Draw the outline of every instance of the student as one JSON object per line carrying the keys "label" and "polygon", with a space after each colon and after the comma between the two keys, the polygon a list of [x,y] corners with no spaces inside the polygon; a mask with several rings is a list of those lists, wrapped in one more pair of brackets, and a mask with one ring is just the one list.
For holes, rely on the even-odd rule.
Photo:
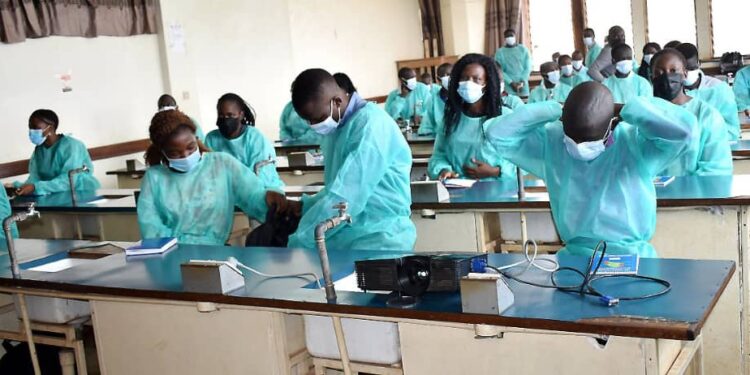
{"label": "student", "polygon": [[525,102],[519,97],[515,95],[511,95],[507,93],[506,87],[501,66],[495,60],[496,70],[497,70],[500,83],[500,87],[502,96],[502,104],[503,106],[512,110],[525,104]]}
{"label": "student", "polygon": [[[239,96],[232,93],[226,93],[217,102],[217,130],[210,131],[206,138],[206,144],[212,151],[224,152],[236,158],[251,171],[255,171],[255,165],[260,162],[268,160],[276,160],[276,154],[272,143],[255,128],[255,111]],[[261,168],[258,173],[258,177],[266,187],[282,188],[284,185],[279,176],[273,163]]]}
{"label": "student", "polygon": [[146,162],[149,166],[143,179],[140,195],[137,204],[138,220],[142,238],[176,237],[181,244],[224,245],[228,239],[232,228],[235,206],[250,216],[261,221],[265,219],[268,208],[275,205],[278,212],[286,212],[287,202],[280,190],[266,188],[262,182],[252,171],[228,154],[209,151],[195,136],[196,127],[189,117],[175,110],[157,113],[153,118],[149,129],[151,142],[145,156]]}
{"label": "student", "polygon": [[609,32],[607,38],[607,43],[601,50],[596,59],[589,63],[587,59],[588,72],[589,76],[595,81],[602,82],[607,78],[611,76],[615,73],[615,67],[613,63],[612,48],[617,45],[625,43],[625,36],[624,29],[619,26],[614,26],[609,29]]}
{"label": "student", "polygon": [[410,173],[412,166],[411,152],[405,139],[390,116],[375,104],[367,102],[356,93],[348,96],[327,71],[320,69],[309,69],[299,74],[293,83],[292,100],[298,113],[320,133],[324,135],[321,145],[325,158],[325,189],[312,196],[303,196],[301,202],[290,203],[297,212],[303,212],[297,231],[289,238],[289,247],[316,248],[315,229],[318,224],[338,214],[333,206],[346,201],[352,220],[351,224],[344,224],[326,233],[326,243],[329,249],[412,250],[416,240],[416,229],[410,218],[411,212]]}
{"label": "student", "polygon": [[[158,98],[157,105],[159,112],[169,110],[179,110],[179,106],[177,104],[175,98],[168,94],[164,94]],[[199,123],[195,119],[191,117],[191,120],[195,123],[196,127],[196,135],[200,141],[205,141],[205,135]]]}
{"label": "student", "polygon": [[94,167],[86,146],[80,141],[68,135],[57,134],[59,119],[55,112],[47,109],[40,109],[33,112],[28,120],[29,139],[35,148],[29,162],[29,176],[25,182],[13,182],[17,195],[45,195],[58,192],[66,192],[70,191],[68,172],[72,170],[81,168],[85,165],[90,171],[76,174],[74,178],[76,190],[95,190],[100,188],[100,184],[93,174]]}
{"label": "student", "polygon": [[433,153],[428,164],[428,173],[430,178],[443,180],[447,178],[468,178],[482,180],[496,180],[502,178],[516,178],[516,167],[502,159],[499,154],[481,149],[485,140],[482,126],[486,121],[501,117],[504,111],[510,113],[510,109],[502,108],[502,99],[496,66],[490,58],[477,54],[466,54],[457,62],[452,72],[445,112],[445,130],[437,135]]}
{"label": "student", "polygon": [[698,127],[689,148],[660,174],[666,176],[701,175],[732,175],[733,166],[730,145],[723,118],[711,105],[699,99],[692,98],[684,93],[683,81],[687,75],[687,62],[682,54],[674,49],[669,49],[656,53],[652,60],[654,91],[654,96],[667,100],[691,112],[696,118]]}
{"label": "student", "polygon": [[676,48],[681,44],[683,44],[680,41],[676,40],[672,40],[664,45],[664,49],[671,48]]}
{"label": "student", "polygon": [[737,71],[733,87],[734,93],[736,97],[737,109],[739,112],[743,112],[744,116],[750,117],[750,66],[747,66]]}
{"label": "student", "polygon": [[684,82],[686,91],[689,96],[701,99],[714,107],[721,115],[726,125],[730,140],[733,141],[739,140],[741,131],[739,117],[737,114],[737,106],[734,93],[727,83],[704,74],[700,69],[697,49],[694,45],[687,43],[682,43],[675,48],[684,55],[687,61],[687,77]]}
{"label": "student", "polygon": [[595,40],[595,31],[591,28],[586,28],[584,31],[584,43],[588,51],[586,56],[585,63],[587,67],[592,65],[593,63],[598,57],[602,50],[602,46],[598,44]]}
{"label": "student", "polygon": [[422,83],[417,81],[416,72],[410,68],[401,68],[398,73],[400,85],[399,89],[393,90],[388,96],[385,105],[386,112],[395,120],[399,123],[408,120],[419,126],[429,107],[429,101],[431,92],[430,88]]}
{"label": "student", "polygon": [[282,142],[295,142],[311,144],[319,144],[320,140],[320,136],[311,129],[308,123],[301,118],[294,110],[291,100],[283,108],[279,123],[280,127],[279,137]]}
{"label": "student", "polygon": [[439,91],[433,93],[426,117],[419,128],[418,135],[433,135],[440,134],[443,130],[445,105],[448,98],[448,91],[450,80],[450,76],[453,66],[451,63],[443,63],[437,68],[437,73],[441,88]]}
{"label": "student", "polygon": [[505,45],[497,50],[494,59],[502,68],[505,84],[506,92],[511,95],[528,97],[529,93],[528,81],[531,73],[532,65],[530,53],[527,47],[516,42],[516,34],[513,29],[509,29],[504,32],[505,41]]}
{"label": "student", "polygon": [[[573,61],[569,55],[561,55],[557,61],[557,63],[560,68],[561,77],[560,78],[560,82],[566,85],[571,89],[581,83],[590,80],[587,74],[582,75],[574,68]],[[580,60],[581,65],[579,65],[579,69],[584,69]]]}
{"label": "student", "polygon": [[584,66],[584,59],[583,54],[577,50],[573,52],[572,57],[571,64],[578,81],[576,85],[581,83],[586,82],[591,80],[591,78],[588,74],[588,67]]}
{"label": "student", "polygon": [[638,70],[638,75],[642,77],[651,82],[651,78],[652,68],[650,64],[654,55],[655,54],[662,50],[658,43],[650,42],[643,47],[643,58],[640,66]]}
{"label": "student", "polygon": [[560,103],[564,103],[572,87],[562,82],[561,81],[561,73],[557,63],[553,62],[547,62],[541,65],[540,70],[543,80],[538,86],[533,89],[529,97],[528,103],[532,103],[550,100]]}
{"label": "student", "polygon": [[333,74],[334,79],[339,86],[340,87],[345,90],[348,95],[351,95],[358,90],[357,89],[348,75],[342,72],[338,72]]}
{"label": "student", "polygon": [[549,192],[552,214],[559,233],[566,246],[560,253],[590,256],[600,239],[606,241],[608,254],[637,254],[644,257],[656,257],[656,252],[649,242],[655,230],[656,218],[656,198],[653,178],[686,149],[696,126],[695,117],[686,110],[660,99],[637,97],[624,106],[619,117],[615,115],[612,95],[606,87],[596,82],[585,82],[572,90],[562,110],[559,104],[550,102],[528,104],[508,116],[485,125],[486,133],[492,147],[525,170],[544,179]]}
{"label": "student", "polygon": [[433,83],[433,79],[432,75],[428,72],[426,72],[420,75],[420,82],[421,82],[427,86],[431,91],[431,95],[434,95],[434,93],[440,90],[441,86]]}
{"label": "student", "polygon": [[[10,216],[11,216],[12,212],[5,187],[0,194],[0,221],[1,221]],[[13,223],[11,229],[11,236],[14,238],[18,238],[19,234],[15,223]],[[0,230],[0,241],[3,241],[3,247],[7,239],[5,236],[4,230]]]}
{"label": "student", "polygon": [[611,49],[612,63],[616,68],[615,74],[607,78],[603,83],[612,93],[615,103],[626,104],[633,98],[639,96],[649,97],[653,96],[653,90],[650,84],[645,78],[633,73],[633,64],[632,49],[626,44],[622,43]]}

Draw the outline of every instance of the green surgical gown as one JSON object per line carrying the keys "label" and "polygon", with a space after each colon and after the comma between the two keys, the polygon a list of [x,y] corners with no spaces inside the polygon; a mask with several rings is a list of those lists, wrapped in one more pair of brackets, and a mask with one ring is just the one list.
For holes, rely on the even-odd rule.
{"label": "green surgical gown", "polygon": [[[252,126],[246,126],[243,134],[234,139],[227,139],[218,130],[214,130],[209,133],[206,138],[206,144],[211,150],[219,152],[224,152],[236,158],[253,172],[256,163],[270,159],[276,160],[276,155],[275,150],[271,142],[256,128]],[[283,187],[284,185],[276,171],[275,164],[269,164],[261,168],[258,175],[263,183],[268,187]]]}
{"label": "green surgical gown", "polygon": [[[517,43],[515,46],[511,47],[504,46],[498,49],[495,54],[495,61],[500,64],[503,73],[503,77],[505,84],[505,89],[508,94],[520,96],[529,96],[529,79],[532,68],[531,56],[526,46]],[[511,85],[512,82],[523,82],[524,85],[519,92],[516,92]]]}
{"label": "green surgical gown", "polygon": [[25,184],[33,184],[35,188],[34,195],[44,195],[59,192],[68,192],[70,188],[68,171],[79,168],[86,164],[90,172],[75,174],[74,180],[76,190],[95,190],[100,188],[100,184],[93,174],[94,167],[86,146],[80,141],[70,136],[62,135],[56,143],[49,148],[43,145],[36,146],[29,162],[29,178],[24,182],[14,182],[14,187],[19,187]]}
{"label": "green surgical gown", "polygon": [[532,103],[544,101],[551,100],[555,101],[559,103],[564,103],[567,97],[572,89],[572,87],[562,82],[560,82],[551,89],[546,88],[543,82],[534,88],[531,92],[529,96],[528,103]]}
{"label": "green surgical gown", "polygon": [[692,90],[687,92],[688,95],[702,100],[713,106],[720,114],[724,120],[729,137],[731,141],[739,140],[741,131],[739,118],[737,108],[737,104],[734,93],[728,84],[722,82],[714,86],[706,88]]}
{"label": "green surgical gown", "polygon": [[285,141],[303,142],[313,144],[320,144],[321,136],[315,132],[307,121],[301,118],[293,108],[292,102],[289,102],[283,109],[280,120],[280,140]]}
{"label": "green surgical gown", "polygon": [[737,106],[737,111],[742,111],[750,109],[750,66],[746,66],[738,71],[735,78],[733,86],[734,93],[736,98]]}
{"label": "green surgical gown", "polygon": [[[0,193],[0,222],[1,222],[12,214],[12,212],[6,191],[2,188],[2,193]],[[18,232],[16,224],[14,223],[11,228],[12,237],[17,238],[18,236]],[[0,228],[0,238],[3,242],[0,247],[5,246],[5,242],[6,238],[3,230]]]}
{"label": "green surgical gown", "polygon": [[400,89],[393,90],[388,96],[386,100],[385,107],[386,112],[395,120],[401,119],[405,120],[407,119],[412,120],[415,114],[415,109],[417,116],[426,117],[430,103],[432,90],[428,86],[418,81],[416,88],[403,97],[400,96]]}
{"label": "green surgical gown", "polygon": [[615,103],[626,104],[635,97],[653,97],[653,89],[650,83],[644,78],[638,75],[634,72],[631,72],[626,78],[617,78],[614,74],[605,79],[603,83],[612,93]]}

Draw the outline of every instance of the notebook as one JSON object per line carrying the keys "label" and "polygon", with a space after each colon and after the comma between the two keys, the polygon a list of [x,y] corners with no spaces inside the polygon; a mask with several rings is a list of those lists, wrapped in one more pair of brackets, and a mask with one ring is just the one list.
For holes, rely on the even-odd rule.
{"label": "notebook", "polygon": [[671,182],[675,180],[675,176],[659,176],[654,178],[654,185],[657,187],[664,187],[671,183]]}
{"label": "notebook", "polygon": [[145,239],[141,241],[136,245],[128,248],[125,251],[127,256],[147,255],[154,254],[159,254],[164,252],[177,245],[177,239],[172,237],[164,237],[166,238]]}

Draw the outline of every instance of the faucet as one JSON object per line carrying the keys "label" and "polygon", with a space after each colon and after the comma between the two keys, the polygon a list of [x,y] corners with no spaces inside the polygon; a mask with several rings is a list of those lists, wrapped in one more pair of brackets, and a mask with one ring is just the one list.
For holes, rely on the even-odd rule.
{"label": "faucet", "polygon": [[518,199],[520,200],[524,200],[525,198],[525,191],[524,180],[522,171],[520,167],[516,166],[517,177],[518,191]]}
{"label": "faucet", "polygon": [[267,160],[263,160],[256,163],[255,162],[254,169],[254,173],[257,175],[255,176],[259,175],[260,169],[267,165],[276,163],[276,161],[271,155]]}
{"label": "faucet", "polygon": [[88,172],[91,170],[85,165],[81,166],[83,167],[72,169],[68,172],[68,176],[70,188],[71,198],[73,206],[77,206],[77,199],[75,190],[75,186],[74,177],[76,174]]}
{"label": "faucet", "polygon": [[330,303],[334,303],[337,297],[331,275],[330,267],[325,240],[325,233],[329,230],[345,222],[349,223],[353,222],[351,216],[347,213],[348,205],[345,201],[339,203],[331,208],[338,209],[338,215],[324,221],[317,225],[315,229],[315,239],[319,253],[325,285],[326,300]]}
{"label": "faucet", "polygon": [[11,231],[13,223],[25,221],[27,218],[34,217],[40,218],[41,216],[39,212],[35,208],[35,204],[31,203],[26,212],[22,212],[16,213],[8,217],[3,220],[3,229],[6,239],[7,247],[11,263],[11,269],[14,280],[15,279],[20,277],[20,271],[15,251],[14,242]]}

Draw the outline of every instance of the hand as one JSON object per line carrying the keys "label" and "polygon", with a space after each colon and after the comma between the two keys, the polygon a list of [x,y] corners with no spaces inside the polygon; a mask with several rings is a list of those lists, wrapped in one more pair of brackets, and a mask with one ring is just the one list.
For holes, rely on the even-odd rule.
{"label": "hand", "polygon": [[278,214],[286,214],[288,210],[288,201],[285,196],[277,192],[273,191],[266,191],[266,204],[269,209],[275,206],[275,212]]}
{"label": "hand", "polygon": [[35,186],[32,184],[27,184],[22,186],[16,190],[16,195],[21,196],[33,194],[35,190]]}
{"label": "hand", "polygon": [[500,175],[500,167],[494,167],[488,164],[473,158],[472,163],[476,165],[476,167],[464,166],[464,171],[467,176],[476,179],[480,179],[490,177],[496,177]]}
{"label": "hand", "polygon": [[446,169],[446,170],[441,171],[438,178],[441,181],[445,181],[443,180],[453,178],[457,178],[459,177],[458,174],[452,171]]}

